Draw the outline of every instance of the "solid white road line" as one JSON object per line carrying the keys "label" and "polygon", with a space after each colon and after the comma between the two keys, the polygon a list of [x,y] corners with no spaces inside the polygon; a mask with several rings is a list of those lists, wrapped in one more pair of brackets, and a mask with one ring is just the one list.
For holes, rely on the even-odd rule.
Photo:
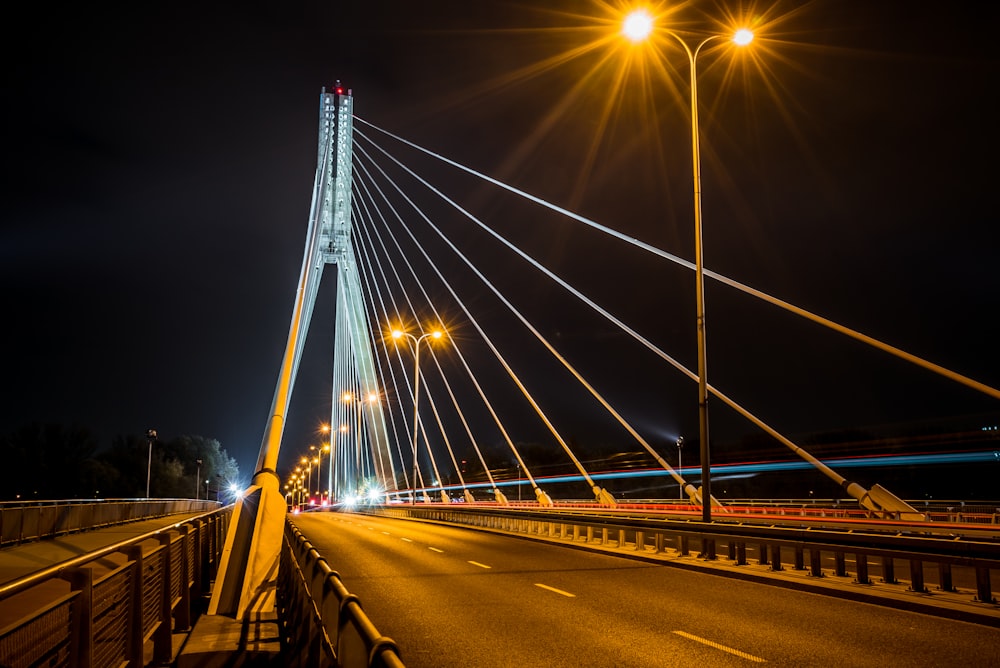
{"label": "solid white road line", "polygon": [[491,569],[491,566],[474,561],[469,560],[471,561],[466,562],[484,569]]}
{"label": "solid white road line", "polygon": [[543,584],[539,583],[535,583],[535,586],[542,588],[567,597],[575,597],[575,594]]}
{"label": "solid white road line", "polygon": [[412,542],[412,540],[404,537],[400,539],[406,542]]}
{"label": "solid white road line", "polygon": [[674,630],[673,633],[678,635],[700,643],[756,663],[765,663],[766,659],[749,654],[740,650],[735,649],[679,630]]}
{"label": "solid white road line", "polygon": [[430,547],[429,545],[428,549],[439,553],[443,553],[443,550],[434,547]]}

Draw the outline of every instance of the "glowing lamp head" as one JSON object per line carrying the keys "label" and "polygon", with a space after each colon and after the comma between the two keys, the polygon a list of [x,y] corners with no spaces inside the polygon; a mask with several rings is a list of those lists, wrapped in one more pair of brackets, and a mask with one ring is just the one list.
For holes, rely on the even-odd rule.
{"label": "glowing lamp head", "polygon": [[754,35],[752,31],[748,29],[739,29],[734,34],[732,40],[737,46],[745,46],[749,44],[753,41]]}
{"label": "glowing lamp head", "polygon": [[397,340],[401,339],[404,335],[403,331],[398,329],[394,329],[391,333],[392,338]]}
{"label": "glowing lamp head", "polygon": [[631,41],[637,43],[643,41],[648,38],[652,31],[653,27],[653,17],[645,10],[640,9],[629,13],[625,18],[622,27],[622,34]]}
{"label": "glowing lamp head", "polygon": [[434,330],[431,334],[432,338],[437,339],[438,339],[442,338],[443,334],[443,332],[439,330]]}

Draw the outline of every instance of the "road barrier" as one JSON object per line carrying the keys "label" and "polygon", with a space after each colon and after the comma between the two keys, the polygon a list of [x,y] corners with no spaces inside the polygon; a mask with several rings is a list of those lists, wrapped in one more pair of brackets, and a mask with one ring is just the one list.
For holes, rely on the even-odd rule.
{"label": "road barrier", "polygon": [[77,668],[96,668],[145,665],[144,654],[151,644],[153,663],[166,666],[172,658],[172,631],[190,629],[193,622],[192,599],[208,592],[218,564],[232,508],[227,507],[85,555],[0,587],[0,605],[24,611],[24,616],[0,630],[0,665],[7,667],[38,666]]}
{"label": "road barrier", "polygon": [[219,508],[220,503],[213,501],[182,499],[121,499],[117,500],[66,500],[38,502],[27,504],[0,503],[0,545],[7,545],[54,537],[64,534],[178,513],[207,512]]}
{"label": "road barrier", "polygon": [[357,597],[347,590],[340,577],[291,522],[287,519],[279,569],[278,594],[279,615],[286,638],[286,666],[336,666],[340,668],[405,668],[395,642],[381,635],[364,612]]}

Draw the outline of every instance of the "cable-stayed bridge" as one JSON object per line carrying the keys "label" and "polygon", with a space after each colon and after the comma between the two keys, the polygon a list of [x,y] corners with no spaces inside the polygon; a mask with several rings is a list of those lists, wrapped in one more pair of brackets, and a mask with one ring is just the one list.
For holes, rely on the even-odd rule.
{"label": "cable-stayed bridge", "polygon": [[[671,479],[676,495],[702,510],[706,519],[725,510],[710,488],[710,439],[687,436],[689,463],[697,448],[699,469],[681,467],[683,438],[675,426],[692,401],[683,388],[704,381],[713,405],[738,416],[829,480],[832,497],[844,492],[872,515],[919,520],[925,516],[880,484],[865,486],[852,481],[773,426],[774,416],[760,414],[691,367],[691,352],[672,344],[691,340],[676,332],[696,330],[694,317],[665,319],[655,308],[659,293],[689,294],[696,263],[473,170],[370,123],[354,113],[352,92],[339,85],[321,94],[317,166],[305,246],[286,348],[258,462],[253,494],[238,509],[250,514],[233,524],[232,553],[258,554],[248,547],[261,526],[276,523],[290,499],[307,497],[314,503],[417,503],[463,501],[509,505],[512,478],[519,494],[545,508],[560,498],[588,499],[602,507],[615,507],[617,483],[635,475],[614,476],[612,454],[633,453],[652,478]],[[314,317],[334,317],[329,450],[317,445],[298,471],[279,481],[279,451],[308,332]],[[709,281],[871,348],[977,394],[1000,399],[997,389],[706,268]],[[316,300],[328,264],[335,273],[335,314]],[[237,564],[259,584],[275,563],[273,554]],[[240,585],[217,586],[213,602],[235,612]],[[498,196],[513,199],[496,218],[488,215]],[[594,453],[594,443],[603,439],[617,450]],[[538,481],[570,480],[556,490]],[[485,205],[487,214],[474,213],[472,204]]]}

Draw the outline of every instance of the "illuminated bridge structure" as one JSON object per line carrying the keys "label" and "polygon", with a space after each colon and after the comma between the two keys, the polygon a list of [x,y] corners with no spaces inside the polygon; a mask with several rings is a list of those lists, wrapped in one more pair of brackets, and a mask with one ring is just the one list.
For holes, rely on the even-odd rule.
{"label": "illuminated bridge structure", "polygon": [[[640,474],[660,485],[668,478],[682,501],[709,514],[727,512],[715,496],[703,504],[701,487],[683,478],[681,435],[652,426],[634,408],[625,386],[650,386],[669,376],[696,383],[700,378],[660,342],[615,312],[616,305],[591,295],[595,284],[538,258],[581,235],[597,238],[600,257],[610,256],[610,247],[642,256],[641,264],[661,262],[680,276],[695,269],[694,263],[471,169],[373,125],[354,113],[352,92],[339,84],[321,93],[318,156],[307,235],[287,343],[250,493],[236,507],[210,612],[241,617],[275,579],[282,522],[288,505],[459,502],[508,506],[515,495],[545,509],[561,498],[588,499],[599,508],[615,507],[618,484]],[[327,264],[336,270],[329,450],[321,446],[302,463],[310,470],[279,474],[279,456],[291,400]],[[921,521],[927,516],[879,484],[866,488],[836,470],[857,465],[856,453],[842,453],[837,464],[819,459],[718,387],[708,384],[709,394],[796,457],[794,465],[819,471],[870,516]],[[708,269],[710,280],[965,386],[969,391],[1000,399],[1000,391]],[[576,444],[579,429],[590,430],[601,419],[635,457],[626,470],[614,468],[614,458],[595,459]],[[572,328],[593,327],[615,345],[579,347],[554,324],[543,297],[557,292]],[[498,222],[473,214],[469,202],[491,203],[487,188],[515,201]],[[430,171],[452,170],[441,186],[419,170],[430,163]],[[624,349],[641,360],[627,367],[614,359]],[[702,462],[695,481],[703,484],[713,462]],[[989,446],[968,456],[997,457]]]}

